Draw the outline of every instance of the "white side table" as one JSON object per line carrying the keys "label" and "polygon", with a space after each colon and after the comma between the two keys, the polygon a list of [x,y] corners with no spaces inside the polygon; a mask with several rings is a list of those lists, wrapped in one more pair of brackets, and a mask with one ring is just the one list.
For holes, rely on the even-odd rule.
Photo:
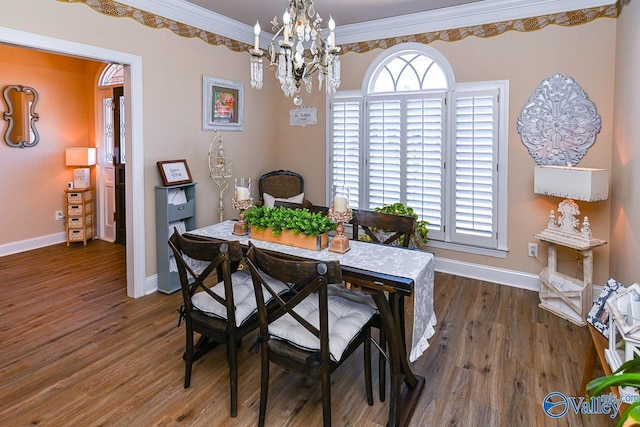
{"label": "white side table", "polygon": [[[539,240],[549,243],[548,254],[548,265],[540,274],[541,281],[539,294],[540,298],[540,307],[549,311],[580,326],[584,326],[586,322],[585,318],[593,304],[592,294],[593,278],[593,248],[607,243],[605,240],[592,239],[587,243],[556,238],[552,235],[548,235],[543,232],[535,235]],[[583,258],[583,281],[557,271],[557,245],[576,249]]]}

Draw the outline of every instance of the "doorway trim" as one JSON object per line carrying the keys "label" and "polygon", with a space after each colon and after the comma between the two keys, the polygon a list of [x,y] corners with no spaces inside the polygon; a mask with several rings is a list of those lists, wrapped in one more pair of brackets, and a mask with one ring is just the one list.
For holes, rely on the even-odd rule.
{"label": "doorway trim", "polygon": [[127,160],[131,167],[126,169],[126,226],[127,230],[126,245],[127,296],[137,298],[146,295],[145,256],[144,171],[143,144],[142,61],[141,56],[36,34],[0,27],[0,42],[62,54],[107,62],[115,62],[125,65],[125,95],[128,105],[126,116],[127,122],[125,148],[130,156]]}

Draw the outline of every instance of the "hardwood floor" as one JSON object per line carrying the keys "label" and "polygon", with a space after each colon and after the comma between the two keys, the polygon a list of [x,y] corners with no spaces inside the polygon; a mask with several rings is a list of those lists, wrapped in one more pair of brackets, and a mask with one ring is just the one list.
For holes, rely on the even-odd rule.
{"label": "hardwood floor", "polygon": [[[0,258],[0,426],[175,426],[252,426],[257,424],[259,396],[259,356],[248,352],[254,337],[246,339],[240,352],[239,405],[238,418],[229,419],[228,376],[224,348],[215,349],[194,365],[190,390],[183,389],[184,363],[181,357],[184,345],[184,329],[177,327],[177,311],[182,295],[153,294],[136,300],[126,297],[124,247],[94,240],[87,245],[58,245]],[[442,274],[436,274],[435,301],[438,324],[429,349],[412,367],[428,381],[412,420],[413,426],[554,426],[605,426],[614,424],[606,415],[577,415],[571,412],[555,421],[543,413],[541,402],[548,393],[555,391],[578,397],[589,332],[537,307],[538,293]],[[273,365],[266,425],[273,426],[321,425],[320,388]],[[357,354],[332,377],[333,423],[337,426],[380,426],[386,424],[388,402],[366,406],[361,354]],[[378,381],[374,369],[374,390]],[[411,319],[411,303],[406,306]]]}

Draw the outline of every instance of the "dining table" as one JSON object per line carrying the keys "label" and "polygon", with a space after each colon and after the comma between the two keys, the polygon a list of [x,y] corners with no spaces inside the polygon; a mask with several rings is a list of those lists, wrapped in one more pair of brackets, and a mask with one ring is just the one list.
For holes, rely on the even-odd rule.
{"label": "dining table", "polygon": [[[413,372],[410,363],[416,361],[429,346],[428,340],[435,332],[436,319],[433,302],[434,290],[434,255],[426,251],[353,240],[350,240],[350,249],[343,254],[332,252],[327,248],[318,251],[305,249],[251,238],[250,234],[242,236],[233,234],[236,221],[229,220],[188,231],[187,235],[202,238],[230,241],[238,241],[242,247],[247,248],[250,240],[257,248],[301,258],[324,261],[339,261],[344,281],[356,286],[363,292],[372,296],[378,309],[387,340],[390,371],[390,397],[388,427],[409,425],[412,415],[425,384],[425,378]],[[408,352],[404,339],[405,321],[404,313],[398,313],[389,302],[392,294],[413,298],[413,317],[411,346]]]}

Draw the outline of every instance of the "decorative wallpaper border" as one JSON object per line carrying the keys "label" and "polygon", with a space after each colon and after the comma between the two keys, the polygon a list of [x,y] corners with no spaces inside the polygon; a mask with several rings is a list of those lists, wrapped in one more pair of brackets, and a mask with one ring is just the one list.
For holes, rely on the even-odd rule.
{"label": "decorative wallpaper border", "polygon": [[[614,5],[605,6],[521,19],[439,31],[346,44],[341,44],[341,53],[349,52],[364,53],[377,48],[384,49],[406,42],[415,42],[428,44],[438,40],[450,42],[458,41],[470,36],[485,38],[492,37],[511,31],[527,32],[539,30],[549,25],[570,26],[581,25],[602,17],[617,18],[626,0],[620,0]],[[252,48],[248,44],[225,37],[188,25],[125,5],[112,0],[57,0],[66,3],[83,3],[103,14],[116,17],[129,17],[146,26],[153,28],[167,28],[179,36],[191,38],[197,37],[210,44],[218,46],[225,46],[229,49],[236,52],[245,52]]]}

